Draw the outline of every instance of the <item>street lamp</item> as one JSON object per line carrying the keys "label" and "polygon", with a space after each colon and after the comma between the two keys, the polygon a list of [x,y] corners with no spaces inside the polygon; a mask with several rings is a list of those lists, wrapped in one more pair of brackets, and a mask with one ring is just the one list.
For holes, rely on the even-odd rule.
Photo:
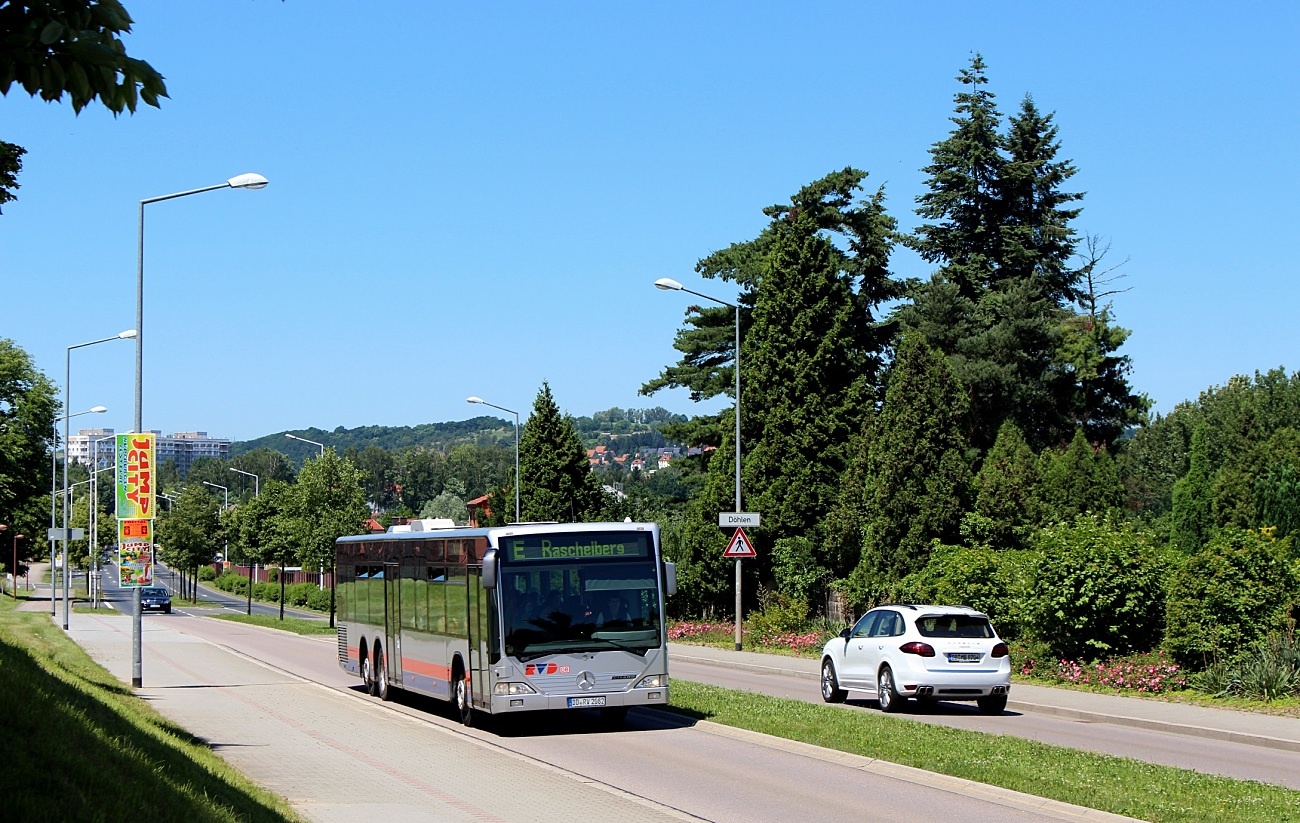
{"label": "street lamp", "polygon": [[[214,488],[218,488],[222,490],[224,495],[223,510],[223,514],[228,511],[229,507],[228,492],[228,487],[206,481],[202,481],[203,484]],[[228,560],[228,537],[224,543],[222,561]]]}
{"label": "street lamp", "polygon": [[[740,418],[741,408],[740,375],[740,307],[738,303],[732,303],[685,288],[681,283],[670,278],[662,278],[655,281],[654,286],[660,290],[682,291],[734,309],[735,313],[735,359],[734,363],[735,383],[735,512],[742,513],[741,488],[741,431]],[[734,641],[736,651],[742,650],[742,631],[741,560],[737,557],[735,570],[736,584],[736,597]]]}
{"label": "street lamp", "polygon": [[[264,188],[269,181],[260,174],[246,173],[230,178],[225,183],[139,200],[136,300],[136,341],[134,431],[143,434],[142,399],[143,371],[143,352],[142,348],[144,277],[144,228],[145,206],[149,204],[229,187],[254,190]],[[141,653],[142,623],[140,600],[140,587],[134,589],[133,601],[132,652],[132,688],[142,688],[142,657]]]}
{"label": "street lamp", "polygon": [[490,403],[476,396],[467,397],[467,402],[471,404],[482,404],[514,415],[515,421],[515,523],[520,522],[520,486],[521,482],[519,464],[519,412]]}
{"label": "street lamp", "polygon": [[[251,595],[253,587],[255,574],[255,564],[250,562],[247,590],[247,597],[246,614],[251,615]],[[255,498],[260,495],[260,479],[257,474],[245,471],[232,467],[226,467],[230,471],[254,477],[255,483]]]}
{"label": "street lamp", "polygon": [[95,455],[92,464],[90,491],[90,505],[88,509],[88,544],[89,548],[88,567],[88,594],[91,598],[92,608],[98,608],[99,598],[99,582],[98,501],[99,492],[97,477],[99,473],[116,470],[116,460],[114,465],[102,468],[94,468],[97,464],[97,443],[106,439],[115,439],[114,434],[106,437],[91,440],[92,455]]}
{"label": "street lamp", "polygon": [[[55,595],[55,584],[53,578],[53,574],[56,567],[55,542],[53,535],[57,533],[56,525],[57,463],[58,441],[58,422],[65,422],[65,434],[67,429],[66,421],[72,418],[92,413],[103,413],[108,411],[107,407],[97,406],[88,410],[63,416],[56,419],[52,437],[53,445],[51,452],[51,499],[49,540],[50,554],[50,586],[51,590],[50,601],[50,614],[55,616],[57,609],[57,599]],[[64,452],[65,480],[66,486],[66,465],[69,458],[65,436]],[[66,501],[64,501],[65,513],[65,527],[66,525]]]}
{"label": "street lamp", "polygon": [[[69,417],[64,417],[64,428],[65,457],[63,469],[63,483],[65,491],[63,518],[63,605],[63,630],[67,630],[69,626],[69,604],[68,545],[68,506],[67,493],[69,456],[66,451],[69,432]],[[70,386],[70,359],[72,350],[121,339],[138,339],[138,329],[124,330],[117,335],[67,347],[65,361],[64,408],[69,408]]]}
{"label": "street lamp", "polygon": [[325,449],[325,445],[322,443],[298,436],[290,433],[285,433],[286,438],[292,439],[318,446],[320,450],[320,456],[323,457]]}

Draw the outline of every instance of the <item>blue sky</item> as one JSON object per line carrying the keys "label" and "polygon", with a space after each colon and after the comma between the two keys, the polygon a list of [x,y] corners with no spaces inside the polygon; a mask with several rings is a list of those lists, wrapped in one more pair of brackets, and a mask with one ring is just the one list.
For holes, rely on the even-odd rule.
{"label": "blue sky", "polygon": [[[0,138],[27,147],[18,199],[0,216],[0,336],[12,338],[62,387],[66,348],[134,327],[138,201],[258,171],[272,181],[262,192],[220,190],[146,207],[144,426],[245,440],[287,429],[403,425],[466,419],[486,410],[464,403],[470,394],[526,414],[543,380],[569,414],[658,405],[687,414],[717,410],[676,391],[641,398],[636,389],[678,358],[671,344],[691,298],[651,287],[662,276],[728,300],[735,289],[694,275],[695,261],[763,228],[762,207],[785,200],[801,186],[848,164],[867,171],[902,227],[912,228],[930,146],[950,132],[957,73],[980,51],[1002,113],[1013,112],[1026,92],[1057,119],[1063,153],[1080,169],[1069,188],[1086,193],[1077,231],[1104,237],[1130,291],[1113,298],[1116,321],[1131,330],[1132,381],[1163,412],[1236,374],[1296,365],[1294,252],[1300,180],[1295,154],[1300,8],[1296,3],[537,3],[333,2],[329,0],[125,0],[136,23],[126,47],[165,74],[171,98],[129,117],[31,100],[17,86],[0,100]],[[110,413],[73,422],[130,429],[133,413],[133,344],[116,342],[73,351],[71,410],[106,404]],[[927,276],[930,266],[901,249],[891,263],[897,276]]]}

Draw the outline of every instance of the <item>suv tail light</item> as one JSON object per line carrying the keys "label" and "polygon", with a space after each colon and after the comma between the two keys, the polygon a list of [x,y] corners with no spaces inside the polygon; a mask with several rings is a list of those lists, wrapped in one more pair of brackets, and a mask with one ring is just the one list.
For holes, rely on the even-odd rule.
{"label": "suv tail light", "polygon": [[912,641],[904,644],[898,648],[904,653],[911,654],[915,654],[922,657],[935,657],[935,651],[933,647],[928,644],[916,641]]}
{"label": "suv tail light", "polygon": [[994,658],[999,658],[1009,656],[1009,649],[1006,643],[1000,642],[994,646],[990,654]]}

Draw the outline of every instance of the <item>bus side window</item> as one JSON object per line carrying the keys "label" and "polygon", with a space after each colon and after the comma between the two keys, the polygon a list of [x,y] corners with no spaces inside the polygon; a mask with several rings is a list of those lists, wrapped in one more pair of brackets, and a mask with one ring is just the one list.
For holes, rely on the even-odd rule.
{"label": "bus side window", "polygon": [[445,567],[430,564],[427,568],[428,590],[428,631],[439,634],[446,634],[446,592]]}
{"label": "bus side window", "polygon": [[[449,566],[447,570],[446,597],[446,609],[447,629],[452,636],[459,637],[466,631],[467,607],[467,578],[464,566]],[[450,556],[451,547],[448,550]],[[448,541],[453,543],[457,541]]]}

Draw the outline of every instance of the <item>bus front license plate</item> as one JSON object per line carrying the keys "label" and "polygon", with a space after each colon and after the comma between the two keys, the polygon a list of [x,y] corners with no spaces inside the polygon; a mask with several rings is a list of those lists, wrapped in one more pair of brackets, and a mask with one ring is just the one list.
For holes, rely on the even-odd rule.
{"label": "bus front license plate", "polygon": [[568,707],[573,708],[602,707],[606,705],[606,699],[603,695],[598,697],[578,697],[568,698]]}

